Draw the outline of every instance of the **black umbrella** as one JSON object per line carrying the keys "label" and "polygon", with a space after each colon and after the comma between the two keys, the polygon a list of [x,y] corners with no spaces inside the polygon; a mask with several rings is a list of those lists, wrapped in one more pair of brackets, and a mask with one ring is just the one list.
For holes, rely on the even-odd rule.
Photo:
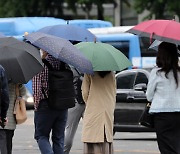
{"label": "black umbrella", "polygon": [[27,83],[29,80],[43,69],[42,61],[41,59],[39,50],[33,46],[29,44],[18,40],[12,37],[6,37],[4,38],[0,38],[0,63],[5,69],[9,80],[10,80],[15,83]]}

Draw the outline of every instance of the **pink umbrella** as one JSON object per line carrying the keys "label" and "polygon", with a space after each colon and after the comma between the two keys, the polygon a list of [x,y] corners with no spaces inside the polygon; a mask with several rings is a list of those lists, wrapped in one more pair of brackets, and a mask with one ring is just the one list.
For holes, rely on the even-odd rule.
{"label": "pink umbrella", "polygon": [[180,23],[177,22],[173,20],[150,20],[141,23],[135,26],[129,30],[127,32],[139,35],[140,36],[149,37],[151,43],[152,39],[156,39],[160,41],[163,41],[176,44],[180,44]]}

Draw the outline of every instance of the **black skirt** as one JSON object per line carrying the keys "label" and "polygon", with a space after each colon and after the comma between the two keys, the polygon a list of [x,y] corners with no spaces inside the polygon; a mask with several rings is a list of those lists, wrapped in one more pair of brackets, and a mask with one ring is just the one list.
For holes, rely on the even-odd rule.
{"label": "black skirt", "polygon": [[154,125],[157,137],[158,146],[161,153],[162,154],[180,154],[180,112],[165,112],[161,113],[158,113],[154,114]]}

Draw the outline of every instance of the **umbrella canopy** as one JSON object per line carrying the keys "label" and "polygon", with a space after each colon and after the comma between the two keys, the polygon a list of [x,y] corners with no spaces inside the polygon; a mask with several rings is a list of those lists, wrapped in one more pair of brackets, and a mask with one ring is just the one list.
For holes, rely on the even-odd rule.
{"label": "umbrella canopy", "polygon": [[27,83],[29,80],[43,69],[42,61],[40,55],[40,53],[36,48],[29,44],[18,40],[12,37],[3,37],[5,38],[0,38],[0,63],[5,69],[9,80],[10,80],[15,83]]}
{"label": "umbrella canopy", "polygon": [[128,32],[139,35],[140,36],[149,37],[151,41],[152,37],[154,39],[160,40],[158,41],[163,41],[176,44],[180,44],[180,23],[177,22],[173,20],[149,20],[144,22],[143,22],[135,26],[129,30],[126,32]]}
{"label": "umbrella canopy", "polygon": [[[152,49],[156,51],[158,51],[158,46],[163,42],[161,41],[155,40],[149,47],[148,49]],[[180,53],[180,46],[177,46],[178,52],[179,55]]]}
{"label": "umbrella canopy", "polygon": [[98,43],[90,42],[82,42],[75,45],[91,62],[93,66],[93,70],[96,71],[120,71],[132,65],[132,64],[128,59],[123,53],[112,46],[108,44],[104,43],[96,42]]}
{"label": "umbrella canopy", "polygon": [[5,35],[0,32],[0,38],[7,37]]}
{"label": "umbrella canopy", "polygon": [[93,72],[92,65],[90,61],[71,43],[67,40],[63,39],[59,37],[54,36],[39,32],[36,32],[26,35],[25,36],[26,39],[39,48],[44,49],[42,50],[46,51],[54,57],[64,62],[73,66],[79,70],[80,72],[85,73],[92,74]]}
{"label": "umbrella canopy", "polygon": [[96,36],[93,34],[88,30],[87,29],[76,26],[70,25],[57,25],[53,26],[48,26],[43,28],[38,31],[38,32],[42,32],[48,34],[60,37],[68,40],[75,41],[90,42],[95,40]]}

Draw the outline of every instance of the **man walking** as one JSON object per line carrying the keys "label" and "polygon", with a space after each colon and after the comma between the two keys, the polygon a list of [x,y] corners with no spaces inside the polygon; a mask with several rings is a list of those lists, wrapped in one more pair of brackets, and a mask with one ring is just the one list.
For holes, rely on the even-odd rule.
{"label": "man walking", "polygon": [[[35,127],[35,138],[37,141],[40,150],[42,154],[63,154],[64,144],[64,134],[65,126],[67,118],[67,109],[58,110],[50,109],[48,105],[48,70],[47,66],[44,66],[44,70],[37,75],[33,78],[33,90],[34,94],[35,110],[35,115],[34,119]],[[42,58],[46,60],[50,63],[52,67],[58,70],[60,69],[61,62],[54,58],[50,55],[43,51]],[[52,147],[49,140],[50,134],[51,131],[52,133]]]}
{"label": "man walking", "polygon": [[82,97],[81,88],[83,77],[83,75],[78,72],[79,71],[72,67],[71,68],[72,72],[73,70],[74,82],[73,80],[74,84],[76,97],[77,104],[76,102],[75,107],[68,109],[68,116],[66,124],[65,132],[64,147],[64,154],[69,154],[72,146],[76,131],[77,131],[78,125],[80,121],[80,120],[83,116],[83,115],[85,108],[85,104]]}

